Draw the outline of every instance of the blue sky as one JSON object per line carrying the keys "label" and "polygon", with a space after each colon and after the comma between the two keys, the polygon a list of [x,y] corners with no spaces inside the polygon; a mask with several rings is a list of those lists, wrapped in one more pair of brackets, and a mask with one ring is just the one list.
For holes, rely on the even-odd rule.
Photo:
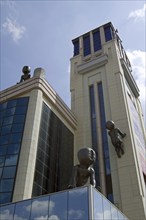
{"label": "blue sky", "polygon": [[70,85],[70,77],[69,73],[70,59],[73,55],[73,48],[71,40],[89,31],[110,21],[113,23],[114,27],[118,29],[119,35],[123,42],[123,45],[131,62],[133,69],[133,74],[140,89],[141,93],[140,97],[144,112],[145,110],[145,91],[146,81],[145,74],[146,52],[145,35],[146,29],[145,24],[146,14],[146,1],[141,0],[137,1],[109,1],[100,0],[92,1],[52,1],[18,0],[16,1],[0,0],[1,26],[1,39],[0,82],[1,90],[5,89],[16,84],[20,79],[22,67],[28,64],[31,68],[31,74],[33,74],[34,69],[38,67],[44,68],[46,72],[46,79],[69,107],[70,105],[70,93],[69,89]]}

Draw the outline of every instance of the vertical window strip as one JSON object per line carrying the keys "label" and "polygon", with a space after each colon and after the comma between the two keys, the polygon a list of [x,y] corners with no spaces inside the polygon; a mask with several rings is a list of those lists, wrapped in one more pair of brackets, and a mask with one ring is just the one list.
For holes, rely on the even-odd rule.
{"label": "vertical window strip", "polygon": [[78,55],[79,53],[79,39],[78,39],[74,41],[73,40],[74,50],[74,56]]}
{"label": "vertical window strip", "polygon": [[97,136],[96,120],[95,100],[94,93],[94,87],[92,84],[89,88],[90,100],[90,112],[91,122],[91,126],[92,142],[92,148],[95,150],[96,154],[96,160],[94,166],[95,172],[96,186],[99,187],[100,187],[100,183],[99,170],[99,164],[98,155]]}
{"label": "vertical window strip", "polygon": [[105,29],[104,30],[105,38],[106,42],[112,40],[113,36],[112,38],[112,31],[111,26],[107,26],[103,28]]}
{"label": "vertical window strip", "polygon": [[100,117],[101,121],[100,120],[101,125],[102,141],[103,150],[104,160],[105,169],[106,185],[107,196],[113,203],[113,198],[112,193],[113,195],[112,185],[111,172],[109,156],[109,150],[107,134],[105,124],[106,124],[105,111],[104,102],[103,91],[102,84],[101,82],[97,85],[99,100]]}
{"label": "vertical window strip", "polygon": [[99,30],[95,32],[93,32],[93,40],[94,48],[94,52],[95,52],[101,49],[101,44],[100,31]]}
{"label": "vertical window strip", "polygon": [[90,54],[91,54],[90,40],[90,35],[87,35],[83,37],[83,44],[84,52],[84,56],[86,56]]}

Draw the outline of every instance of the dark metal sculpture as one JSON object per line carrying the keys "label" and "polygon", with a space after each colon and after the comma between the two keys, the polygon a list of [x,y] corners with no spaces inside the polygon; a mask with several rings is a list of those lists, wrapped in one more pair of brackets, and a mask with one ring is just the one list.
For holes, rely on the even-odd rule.
{"label": "dark metal sculpture", "polygon": [[71,180],[69,185],[68,188],[73,188],[83,186],[87,183],[89,178],[90,178],[90,184],[94,186],[95,188],[96,184],[95,177],[95,172],[93,168],[90,166],[95,162],[96,156],[96,154],[94,150],[90,148],[82,148],[78,153],[78,159],[80,163],[80,164],[74,166],[73,169]]}
{"label": "dark metal sculpture", "polygon": [[24,81],[30,78],[31,76],[29,73],[31,72],[31,68],[28,66],[24,66],[22,70],[23,74],[21,77],[20,82]]}
{"label": "dark metal sculpture", "polygon": [[117,128],[115,127],[115,123],[112,121],[107,121],[106,123],[106,127],[109,131],[108,134],[111,138],[111,141],[114,147],[118,157],[121,158],[121,155],[125,154],[124,153],[124,147],[123,140],[122,140],[126,135],[126,133],[122,133],[119,128]]}

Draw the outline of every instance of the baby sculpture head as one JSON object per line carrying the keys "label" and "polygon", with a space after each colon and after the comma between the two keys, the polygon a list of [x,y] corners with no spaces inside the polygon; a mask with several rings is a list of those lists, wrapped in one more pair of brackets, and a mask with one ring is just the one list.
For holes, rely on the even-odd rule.
{"label": "baby sculpture head", "polygon": [[80,163],[80,165],[83,165],[88,167],[94,163],[96,158],[96,154],[94,150],[91,148],[83,148],[79,150],[77,155],[78,157],[78,159]]}
{"label": "baby sculpture head", "polygon": [[115,128],[115,123],[111,120],[109,121],[107,121],[106,124],[106,128],[109,130],[111,130]]}

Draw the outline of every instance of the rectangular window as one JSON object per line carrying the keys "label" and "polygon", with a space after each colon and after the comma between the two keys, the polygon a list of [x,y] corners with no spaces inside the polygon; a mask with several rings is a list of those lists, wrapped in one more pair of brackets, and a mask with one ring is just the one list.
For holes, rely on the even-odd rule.
{"label": "rectangular window", "polygon": [[97,134],[96,119],[95,101],[94,92],[94,87],[92,84],[89,88],[90,104],[90,112],[91,122],[91,126],[92,142],[92,148],[95,150],[96,154],[96,160],[94,165],[95,173],[96,185],[99,186],[100,186],[99,170],[98,150],[96,149],[98,148],[97,143]]}
{"label": "rectangular window", "polygon": [[110,25],[105,27],[104,28],[105,40],[106,42],[112,40],[113,38],[112,29]]}
{"label": "rectangular window", "polygon": [[78,55],[79,53],[79,39],[77,39],[73,41],[74,49],[74,56]]}
{"label": "rectangular window", "polygon": [[90,35],[89,34],[84,36],[83,37],[83,44],[84,52],[84,56],[86,56],[90,54],[91,54],[90,40]]}
{"label": "rectangular window", "polygon": [[[105,123],[106,125],[106,120],[105,111],[104,102],[103,89],[101,81],[97,86],[99,101],[100,117],[101,120],[100,120],[102,136],[102,142],[103,154],[105,170],[106,187],[107,194],[107,198],[112,199],[109,201],[113,202],[113,197],[111,196],[112,192],[112,185],[111,172],[109,156],[109,150],[107,134],[106,128]],[[110,193],[110,197],[109,195]]]}
{"label": "rectangular window", "polygon": [[93,33],[93,40],[94,48],[94,52],[99,51],[97,50],[101,50],[101,44],[100,31],[98,30],[94,32]]}

